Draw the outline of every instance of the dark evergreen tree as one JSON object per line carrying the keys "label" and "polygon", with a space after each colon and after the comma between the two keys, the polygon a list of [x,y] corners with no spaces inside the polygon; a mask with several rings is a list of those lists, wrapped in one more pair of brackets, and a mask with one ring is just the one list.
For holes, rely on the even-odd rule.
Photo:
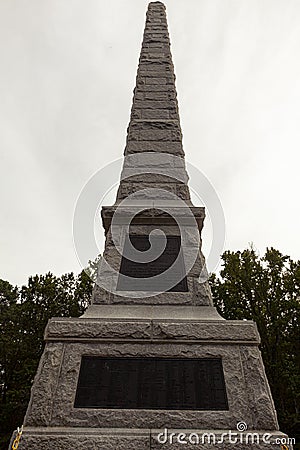
{"label": "dark evergreen tree", "polygon": [[83,313],[91,296],[93,282],[83,270],[76,278],[73,273],[65,274],[58,278],[50,273],[43,275],[30,277],[27,285],[19,289],[11,285],[6,281],[0,280],[0,325],[1,329],[0,342],[0,450],[7,450],[10,436],[13,430],[22,425],[23,420],[30,397],[30,390],[44,346],[43,337],[48,320],[52,317],[78,317]]}
{"label": "dark evergreen tree", "polygon": [[279,251],[273,248],[268,249],[263,257],[259,257],[253,248],[243,251],[232,252],[227,251],[222,255],[224,269],[220,272],[220,276],[212,275],[210,280],[215,304],[221,315],[227,319],[251,319],[256,322],[261,339],[261,349],[267,375],[276,407],[281,430],[285,432],[299,440],[300,359],[300,321],[300,261],[295,262],[290,257],[282,255]]}

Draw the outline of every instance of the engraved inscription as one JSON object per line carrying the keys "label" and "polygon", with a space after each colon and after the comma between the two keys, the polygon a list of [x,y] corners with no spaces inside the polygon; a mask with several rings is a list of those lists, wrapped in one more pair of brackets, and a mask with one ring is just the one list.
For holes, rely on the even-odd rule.
{"label": "engraved inscription", "polygon": [[228,406],[222,364],[221,359],[163,358],[113,358],[91,357],[86,356],[82,358],[75,402],[75,408],[141,409],[194,410],[227,410]]}
{"label": "engraved inscription", "polygon": [[[185,274],[185,269],[183,256],[181,246],[180,236],[166,236],[166,245],[162,254],[154,260],[146,263],[133,261],[122,255],[120,270],[120,274],[124,275],[131,278],[119,277],[118,281],[117,290],[124,291],[146,291],[161,292],[165,291],[180,292],[187,292],[187,282]],[[138,250],[142,252],[150,249],[150,243],[147,235],[131,235],[125,239],[124,247],[127,255],[130,243],[129,238],[133,246]],[[168,276],[159,281],[152,278],[155,276],[161,274],[170,268],[172,267]],[[174,286],[170,289],[165,289],[166,281],[171,282],[174,280]],[[163,239],[159,236],[154,236],[153,238],[159,246]]]}

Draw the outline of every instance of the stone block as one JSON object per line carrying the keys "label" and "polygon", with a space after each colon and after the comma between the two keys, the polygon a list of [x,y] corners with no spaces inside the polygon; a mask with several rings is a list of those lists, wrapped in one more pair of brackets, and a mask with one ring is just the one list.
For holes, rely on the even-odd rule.
{"label": "stone block", "polygon": [[178,174],[176,172],[176,176],[180,176],[180,181],[187,180],[187,176],[184,159],[179,157],[171,156],[163,154],[156,154],[153,152],[148,152],[141,154],[137,153],[133,154],[125,158],[123,167],[127,169],[130,168],[134,169],[137,172],[142,173],[144,167],[149,168],[153,168],[157,173],[161,173],[166,174],[165,169],[175,168],[184,170],[184,177],[180,175],[180,171]]}
{"label": "stone block", "polygon": [[233,342],[240,343],[246,342],[259,344],[259,340],[257,330],[253,322],[247,323],[246,324],[240,321],[212,321],[208,324],[196,320],[187,322],[177,321],[177,322],[171,319],[164,321],[161,319],[155,319],[153,322],[153,330],[152,339],[173,339],[182,341],[186,340],[202,342],[218,343],[222,342],[227,343]]}
{"label": "stone block", "polygon": [[174,100],[161,101],[157,100],[153,101],[147,100],[148,101],[135,100],[134,105],[135,108],[146,109],[168,109],[172,110],[173,109],[177,111],[177,102]]}
{"label": "stone block", "polygon": [[135,95],[135,99],[138,100],[145,101],[143,100],[156,101],[166,101],[170,100],[174,101],[178,100],[174,92],[163,91],[159,92],[151,91],[150,92],[138,91]]}
{"label": "stone block", "polygon": [[151,34],[147,34],[149,35],[145,36],[144,41],[146,43],[150,43],[148,44],[155,43],[170,43],[169,37],[167,35],[163,36],[158,36]]}
{"label": "stone block", "polygon": [[158,78],[150,77],[145,77],[139,76],[137,83],[145,84],[164,85],[162,84],[172,83],[172,81],[170,78],[167,82],[167,78],[162,76],[163,77],[156,77]]}
{"label": "stone block", "polygon": [[180,130],[180,125],[178,120],[163,119],[159,120],[155,119],[136,119],[131,121],[129,128],[130,132],[139,131],[152,130],[156,129],[163,130]]}
{"label": "stone block", "polygon": [[253,347],[241,346],[240,350],[241,354],[241,360],[243,365],[245,381],[250,402],[255,398],[255,402],[252,403],[253,419],[254,427],[259,428],[274,429],[274,425],[277,430],[278,428],[276,413],[274,405],[268,383],[265,373],[263,363],[260,352],[257,347]]}
{"label": "stone block", "polygon": [[[170,75],[174,76],[173,70],[174,70],[173,66],[171,62],[171,57],[167,55],[159,57],[159,58],[154,55],[149,54],[147,57],[145,53],[140,59],[139,68],[137,75],[138,77],[145,76],[155,76],[151,73],[155,72],[159,75],[156,76],[160,77],[164,75]],[[157,67],[153,69],[147,71],[147,69],[143,66],[147,64],[151,66],[153,64],[157,64],[161,66],[160,70]]]}
{"label": "stone block", "polygon": [[155,70],[160,71],[159,66],[163,68],[168,72],[171,71],[174,76],[174,67],[171,54],[167,49],[163,47],[159,49],[159,48],[151,46],[147,50],[146,47],[143,51],[143,55],[139,61],[139,70],[145,70],[144,65],[152,66],[154,64],[155,69],[151,69],[150,71]]}
{"label": "stone block", "polygon": [[174,84],[173,86],[168,84],[166,85],[151,85],[139,84],[137,88],[136,87],[135,92],[175,92],[174,88]]}
{"label": "stone block", "polygon": [[142,43],[142,51],[147,51],[158,52],[158,53],[162,52],[170,54],[170,49],[168,45],[159,43],[157,44],[151,44],[151,45]]}
{"label": "stone block", "polygon": [[143,70],[143,68],[140,69],[138,75],[138,80],[144,77],[167,78],[172,81],[174,81],[174,76],[172,72],[172,66],[168,67],[170,68],[161,67],[161,70],[153,70],[151,71],[147,70]]}
{"label": "stone block", "polygon": [[72,428],[50,427],[46,428],[38,427],[39,428],[25,427],[19,447],[20,450],[112,450],[150,450],[150,430],[118,429],[104,429],[92,430],[89,428]]}
{"label": "stone block", "polygon": [[[148,305],[163,306],[171,305],[176,306],[182,305],[191,306],[195,305],[193,298],[193,296],[191,292],[184,293],[184,294],[176,292],[169,293],[168,291],[154,296],[149,296],[145,295],[142,299],[144,303]],[[116,305],[141,305],[141,298],[132,296],[130,296],[131,292],[128,292],[128,297],[123,297],[120,295],[112,294],[111,297],[112,298],[111,302]],[[97,299],[97,303],[102,302],[102,299],[98,297]]]}
{"label": "stone block", "polygon": [[[170,110],[160,109],[144,109],[142,110],[141,111],[141,118],[146,119],[170,119]],[[161,97],[160,99],[162,100],[166,99]]]}
{"label": "stone block", "polygon": [[107,320],[83,319],[81,321],[70,319],[61,319],[57,318],[49,321],[45,333],[45,337],[47,340],[80,339],[146,339],[151,339],[151,322],[147,319],[136,321]]}
{"label": "stone block", "polygon": [[[246,348],[256,354],[256,358],[261,357],[256,345],[260,343],[256,325],[251,321],[226,321],[221,318],[207,321],[191,317],[187,319],[176,317],[152,317],[147,314],[149,309],[141,307],[145,314],[141,317],[123,318],[110,316],[99,318],[85,317],[79,318],[54,318],[49,321],[45,333],[45,340],[49,341],[48,354],[54,355],[63,341],[74,342],[83,341],[93,343],[109,339],[113,341],[132,340],[157,341],[198,341],[199,344],[214,345],[241,344],[241,353]],[[262,390],[269,394],[264,381],[259,380]],[[246,370],[250,373],[254,369],[248,367],[243,363]],[[49,342],[59,341],[58,347],[53,347],[54,345]],[[62,352],[58,359],[61,363]]]}
{"label": "stone block", "polygon": [[151,152],[168,153],[179,156],[183,156],[184,154],[181,141],[169,141],[165,142],[157,141],[128,141],[124,153],[126,154],[130,154],[142,152]]}
{"label": "stone block", "polygon": [[59,380],[61,363],[63,358],[64,345],[61,341],[56,343],[49,343],[44,350],[36,375],[34,379],[34,383],[31,392],[31,399],[29,404],[27,413],[25,417],[25,422],[40,426],[48,426],[51,420],[52,409],[58,381]]}
{"label": "stone block", "polygon": [[[151,167],[144,166],[140,174],[136,174],[135,169],[132,176],[132,172],[129,168],[122,171],[122,175],[123,181],[120,183],[140,183],[141,185],[140,189],[143,189],[146,185],[142,183],[147,183],[147,187],[152,187],[156,190],[156,184],[162,186],[162,189],[168,189],[166,185],[170,184],[175,185],[173,190],[176,195],[179,196],[177,193],[177,184],[179,185],[178,190],[183,187],[179,182],[182,181],[188,180],[187,174],[182,169],[168,168],[168,175],[164,175],[160,169],[160,173],[151,173],[152,171]],[[188,197],[189,193],[186,190],[186,196]],[[126,192],[130,192],[127,188]],[[179,197],[182,198],[182,195]]]}
{"label": "stone block", "polygon": [[146,27],[144,36],[150,35],[165,36],[163,37],[168,36],[168,31],[166,26],[162,32],[162,27],[150,26],[152,27]]}
{"label": "stone block", "polygon": [[181,142],[182,136],[180,131],[178,130],[171,131],[167,130],[162,130],[156,129],[154,130],[137,130],[139,131],[134,130],[129,132],[128,136],[128,140],[131,141],[159,141],[163,142],[172,141],[176,141]]}
{"label": "stone block", "polygon": [[144,52],[141,54],[140,61],[140,65],[142,65],[144,61],[162,62],[171,63],[171,55],[170,55],[166,53],[158,53]]}

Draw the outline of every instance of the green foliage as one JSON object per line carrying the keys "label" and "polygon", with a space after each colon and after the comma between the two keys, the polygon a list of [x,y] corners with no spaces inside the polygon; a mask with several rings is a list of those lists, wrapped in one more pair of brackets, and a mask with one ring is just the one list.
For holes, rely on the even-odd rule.
{"label": "green foliage", "polygon": [[81,315],[87,306],[91,296],[92,282],[86,273],[83,271],[76,277],[71,273],[56,277],[50,273],[29,278],[27,286],[23,286],[19,289],[0,279],[0,325],[1,329],[0,342],[0,449],[7,450],[11,432],[22,424],[30,396],[30,390],[43,349],[43,334],[48,321],[52,317],[76,317]]}
{"label": "green foliage", "polygon": [[300,364],[299,340],[300,334],[300,261],[296,262],[289,257],[283,255],[277,250],[273,248],[267,249],[265,255],[260,258],[254,250],[251,248],[242,252],[234,252],[226,251],[223,255],[223,268],[219,277],[213,274],[210,280],[215,304],[221,315],[227,319],[251,319],[256,322],[261,339],[261,349],[267,375],[277,410],[280,427],[292,437],[299,438],[296,434],[299,430]]}
{"label": "green foliage", "polygon": [[[272,248],[268,249],[262,258],[251,248],[242,252],[225,252],[222,257],[224,267],[219,276],[213,275],[210,280],[215,303],[222,316],[227,319],[253,319],[257,324],[262,341],[261,348],[265,366],[277,411],[281,429],[296,439],[299,426],[300,360],[299,344],[300,286],[300,261],[296,262]],[[10,435],[14,429],[22,424],[30,396],[30,390],[43,349],[43,334],[48,321],[52,317],[76,317],[81,315],[89,303],[93,284],[86,272],[83,271],[76,277],[71,273],[56,277],[50,273],[29,278],[27,286],[18,289],[6,281],[0,280],[0,433],[0,450],[7,450]],[[92,262],[88,267],[91,274],[96,271]]]}

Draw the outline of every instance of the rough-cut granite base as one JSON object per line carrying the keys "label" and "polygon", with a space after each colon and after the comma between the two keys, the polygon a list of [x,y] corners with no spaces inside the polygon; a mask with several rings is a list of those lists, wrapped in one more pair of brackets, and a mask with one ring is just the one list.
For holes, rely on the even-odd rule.
{"label": "rough-cut granite base", "polygon": [[[25,428],[18,450],[117,450],[166,450],[193,449],[198,448],[204,450],[235,450],[282,449],[280,442],[287,442],[287,436],[279,432],[272,434],[266,431],[258,430],[253,431],[253,438],[245,432],[237,435],[225,436],[228,430],[170,429],[166,431],[162,429],[116,429],[64,428]],[[285,444],[284,450],[292,450],[292,445]]]}
{"label": "rough-cut granite base", "polygon": [[[25,430],[20,449],[82,449],[144,449],[169,448],[156,442],[150,429],[194,429],[236,430],[237,422],[244,421],[250,430],[278,430],[276,414],[258,347],[259,338],[255,324],[250,321],[224,321],[212,307],[185,307],[119,306],[92,306],[83,317],[74,319],[56,318],[50,320],[45,333],[46,345],[32,389],[31,399],[25,419]],[[229,407],[228,411],[143,410],[74,408],[74,402],[82,355],[129,357],[169,357],[222,358]],[[231,448],[227,444],[212,447],[216,449]],[[272,448],[256,444],[247,448]],[[181,443],[178,447],[173,443],[170,448],[181,448]]]}

